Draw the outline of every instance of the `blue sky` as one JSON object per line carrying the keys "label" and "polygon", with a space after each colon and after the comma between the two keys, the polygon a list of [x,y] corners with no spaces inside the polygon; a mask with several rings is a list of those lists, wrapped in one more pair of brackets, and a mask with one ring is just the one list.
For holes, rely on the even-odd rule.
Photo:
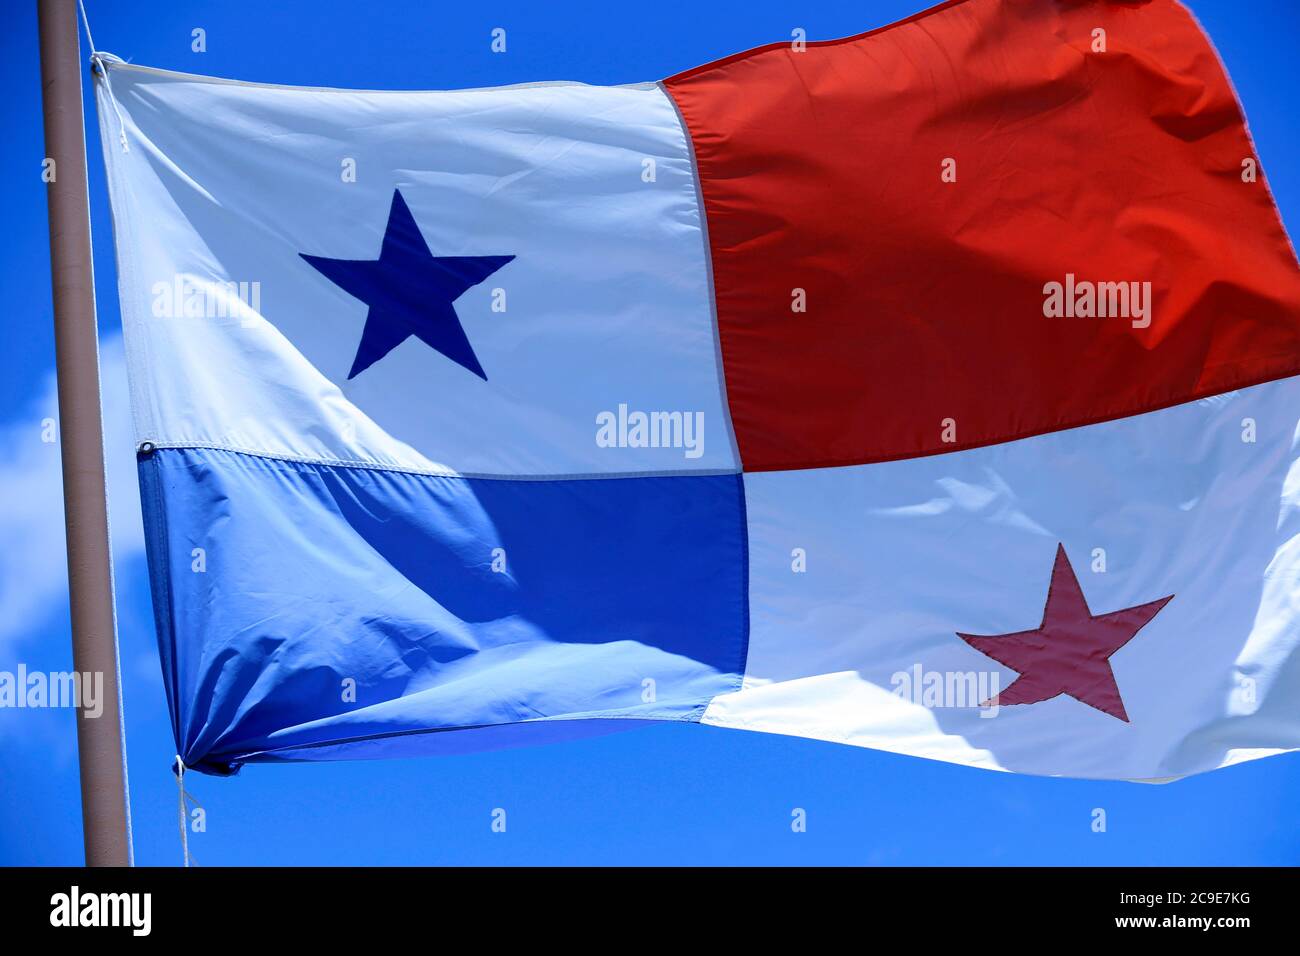
{"label": "blue sky", "polygon": [[[249,767],[232,780],[191,776],[191,790],[208,812],[208,832],[191,836],[191,850],[202,864],[1300,864],[1300,832],[1292,821],[1300,796],[1300,754],[1268,759],[1165,786],[1041,779],[1000,774],[822,743],[668,724],[577,743],[467,756],[415,760]],[[622,4],[362,4],[324,0],[231,0],[169,4],[86,1],[98,46],[139,64],[284,84],[422,89],[486,86],[553,78],[608,84],[661,78],[685,68],[806,29],[810,40],[856,33],[917,12],[921,0],[876,0],[872,4],[745,2]],[[57,446],[41,442],[41,422],[55,410],[35,4],[13,4],[0,43],[10,148],[0,152],[7,230],[0,244],[0,283],[8,308],[0,373],[0,670],[71,670]],[[111,234],[100,152],[92,132],[90,186],[104,374],[113,528],[136,859],[142,865],[180,861],[171,742],[150,611],[122,369]],[[1300,49],[1300,7],[1291,0],[1195,0],[1190,4],[1220,50],[1237,87],[1284,219],[1293,232],[1300,221],[1300,125],[1294,121],[1294,69]],[[0,864],[79,864],[81,841],[73,712],[0,710]],[[508,30],[508,54],[489,52],[492,28]],[[509,813],[507,833],[492,833],[491,814],[499,806]],[[191,29],[207,30],[207,53],[191,52]],[[791,832],[792,809],[807,811],[807,833]],[[1093,808],[1106,810],[1108,832],[1092,832]]]}

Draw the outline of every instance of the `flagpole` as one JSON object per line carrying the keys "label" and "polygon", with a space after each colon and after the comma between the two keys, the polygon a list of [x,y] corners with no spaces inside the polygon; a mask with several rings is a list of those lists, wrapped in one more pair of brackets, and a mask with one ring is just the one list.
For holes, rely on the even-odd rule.
{"label": "flagpole", "polygon": [[119,673],[109,544],[95,309],[76,0],[39,0],[38,7],[46,157],[53,160],[53,178],[47,185],[60,433],[74,668],[80,675],[102,675],[103,712],[96,718],[77,708],[77,727],[85,859],[88,866],[131,866],[131,852],[119,688]]}

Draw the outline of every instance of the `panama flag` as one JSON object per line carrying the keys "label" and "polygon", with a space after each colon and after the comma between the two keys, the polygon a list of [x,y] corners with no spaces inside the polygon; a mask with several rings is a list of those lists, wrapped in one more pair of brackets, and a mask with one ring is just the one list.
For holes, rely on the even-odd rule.
{"label": "panama flag", "polygon": [[669,720],[801,736],[1010,771],[1098,778],[1166,779],[1300,747],[1300,274],[1228,79],[1200,27],[1175,0],[958,0],[844,41],[775,43],[653,83],[605,88],[566,82],[446,92],[378,92],[273,86],[170,73],[110,60],[98,85],[158,637],[178,751],[187,767],[222,775],[254,762],[418,755],[538,743]]}

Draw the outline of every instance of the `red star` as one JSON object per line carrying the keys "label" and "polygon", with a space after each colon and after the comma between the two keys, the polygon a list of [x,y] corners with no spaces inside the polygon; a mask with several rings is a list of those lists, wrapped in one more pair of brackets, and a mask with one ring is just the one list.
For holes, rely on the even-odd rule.
{"label": "red star", "polygon": [[1020,674],[997,698],[995,702],[1006,705],[1036,703],[1064,694],[1127,723],[1128,717],[1108,659],[1126,644],[1172,599],[1173,595],[1142,605],[1096,616],[1092,615],[1062,544],[1058,547],[1041,625],[1036,630],[986,636],[957,633],[960,638],[976,649]]}

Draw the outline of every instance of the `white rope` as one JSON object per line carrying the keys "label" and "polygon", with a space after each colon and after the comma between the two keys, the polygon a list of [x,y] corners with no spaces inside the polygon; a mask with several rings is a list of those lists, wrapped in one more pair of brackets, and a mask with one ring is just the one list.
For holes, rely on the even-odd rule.
{"label": "white rope", "polygon": [[83,0],[78,0],[81,17],[91,52],[90,59],[93,75],[103,80],[108,98],[113,108],[119,126],[119,139],[124,153],[129,152],[129,147],[125,129],[124,119],[112,90],[107,64],[106,55],[99,52],[93,40]]}
{"label": "white rope", "polygon": [[178,791],[178,820],[183,856],[183,865],[188,868],[190,864],[190,857],[188,847],[188,835],[187,816],[185,800],[184,779],[185,766],[180,756],[176,754],[176,772]]}
{"label": "white rope", "polygon": [[176,773],[178,789],[178,823],[180,832],[183,857],[183,864],[186,868],[199,865],[190,852],[188,845],[188,813],[187,800],[192,802],[202,810],[202,805],[190,794],[185,790],[184,783],[185,766],[180,756],[176,755]]}
{"label": "white rope", "polygon": [[90,47],[93,53],[96,49],[91,33],[83,0],[78,0],[82,20]]}

